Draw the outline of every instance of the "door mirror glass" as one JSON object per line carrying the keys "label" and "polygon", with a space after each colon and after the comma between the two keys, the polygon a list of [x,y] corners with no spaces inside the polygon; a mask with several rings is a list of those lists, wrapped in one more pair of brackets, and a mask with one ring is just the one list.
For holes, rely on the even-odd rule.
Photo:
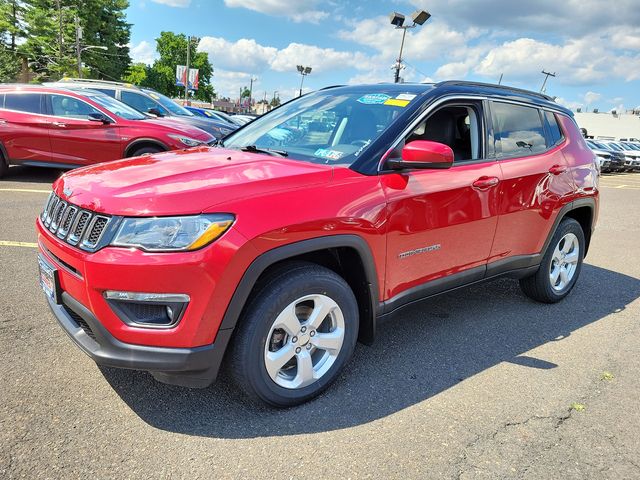
{"label": "door mirror glass", "polygon": [[453,165],[454,159],[454,154],[452,149],[448,146],[444,144],[436,142],[423,140],[415,140],[405,145],[402,150],[402,160],[392,159],[388,161],[389,166],[395,170],[410,169],[444,169],[449,168]]}
{"label": "door mirror glass", "polygon": [[157,108],[153,107],[154,108],[150,108],[146,111],[149,113],[156,116],[157,117],[162,117],[164,116],[162,112]]}

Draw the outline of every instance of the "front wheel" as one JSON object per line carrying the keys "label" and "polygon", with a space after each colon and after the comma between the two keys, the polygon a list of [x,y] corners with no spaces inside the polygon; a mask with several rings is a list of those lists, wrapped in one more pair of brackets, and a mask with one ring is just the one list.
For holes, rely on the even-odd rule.
{"label": "front wheel", "polygon": [[322,392],[334,381],[350,358],[354,350],[358,334],[359,319],[356,299],[348,284],[335,272],[317,265],[305,263],[295,263],[280,269],[269,277],[256,289],[255,294],[240,322],[231,352],[229,365],[230,373],[238,385],[250,396],[277,407],[288,407],[308,401]]}
{"label": "front wheel", "polygon": [[581,271],[585,249],[585,242],[584,233],[580,224],[572,218],[565,218],[559,225],[548,246],[538,270],[534,275],[520,280],[520,287],[526,295],[535,300],[544,303],[555,303],[566,297],[575,285]]}

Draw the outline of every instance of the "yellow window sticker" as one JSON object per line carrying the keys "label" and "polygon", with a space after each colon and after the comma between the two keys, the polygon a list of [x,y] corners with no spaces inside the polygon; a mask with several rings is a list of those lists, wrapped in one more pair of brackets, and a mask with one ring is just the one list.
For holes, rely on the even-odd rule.
{"label": "yellow window sticker", "polygon": [[389,99],[384,102],[384,105],[393,106],[403,107],[403,108],[407,106],[410,102],[409,100],[393,99]]}

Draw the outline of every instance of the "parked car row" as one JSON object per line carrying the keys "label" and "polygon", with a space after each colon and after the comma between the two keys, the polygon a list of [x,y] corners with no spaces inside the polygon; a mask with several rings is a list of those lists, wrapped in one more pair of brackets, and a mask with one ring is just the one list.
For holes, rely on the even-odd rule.
{"label": "parked car row", "polygon": [[598,159],[600,166],[602,172],[636,172],[640,171],[640,142],[601,140],[587,139],[586,142]]}
{"label": "parked car row", "polygon": [[251,114],[230,114],[217,110],[207,108],[190,106],[186,106],[185,108],[195,115],[215,119],[239,126],[244,125],[257,118],[257,115]]}
{"label": "parked car row", "polygon": [[9,165],[16,164],[61,168],[71,168],[129,157],[216,143],[221,136],[213,135],[189,122],[181,121],[171,116],[154,116],[140,111],[96,89],[34,85],[0,85],[0,178],[7,172]]}

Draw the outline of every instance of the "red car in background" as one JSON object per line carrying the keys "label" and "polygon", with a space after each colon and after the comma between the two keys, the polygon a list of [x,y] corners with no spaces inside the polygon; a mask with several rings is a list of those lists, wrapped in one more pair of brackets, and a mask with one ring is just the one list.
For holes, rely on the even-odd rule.
{"label": "red car in background", "polygon": [[0,178],[6,173],[10,164],[18,164],[62,168],[71,168],[145,154],[185,148],[213,142],[214,138],[209,134],[197,128],[168,120],[151,118],[120,102],[99,92],[85,91],[81,94],[65,89],[36,86],[13,85],[0,87]]}

